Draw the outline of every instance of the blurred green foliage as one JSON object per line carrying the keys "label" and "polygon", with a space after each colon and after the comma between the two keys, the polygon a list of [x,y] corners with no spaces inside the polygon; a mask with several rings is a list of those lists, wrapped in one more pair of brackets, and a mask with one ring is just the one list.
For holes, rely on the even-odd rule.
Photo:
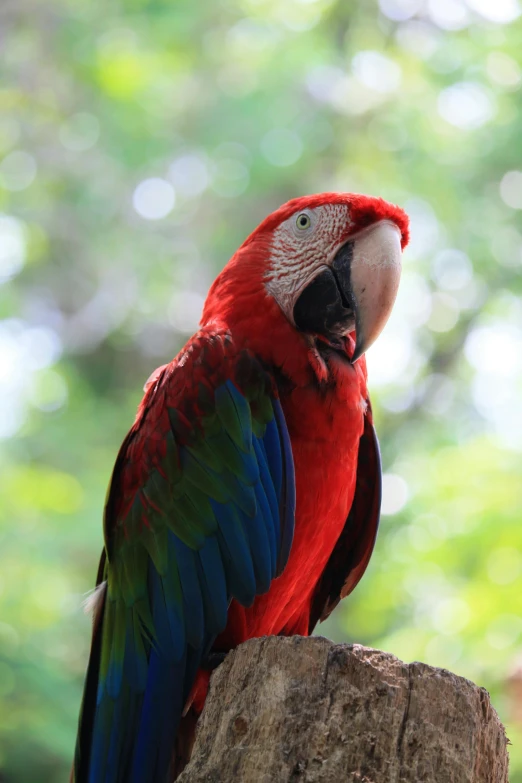
{"label": "blurred green foliage", "polygon": [[91,626],[79,607],[84,593],[93,585],[101,543],[101,512],[112,465],[150,372],[175,354],[195,328],[208,284],[244,238],[264,216],[290,197],[325,190],[354,190],[380,195],[405,207],[412,216],[412,243],[406,254],[402,288],[392,320],[369,356],[370,381],[386,471],[383,521],[375,553],[361,585],[320,630],[339,640],[355,641],[448,668],[487,687],[513,741],[511,783],[522,782],[522,395],[522,179],[521,26],[518,0],[352,0],[103,0],[3,0],[0,9],[2,47],[0,101],[0,458],[0,780],[51,783],[68,778]]}

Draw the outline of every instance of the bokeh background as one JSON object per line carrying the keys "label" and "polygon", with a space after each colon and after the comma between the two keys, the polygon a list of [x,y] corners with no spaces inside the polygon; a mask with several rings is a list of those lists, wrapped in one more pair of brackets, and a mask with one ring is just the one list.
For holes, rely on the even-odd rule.
{"label": "bokeh background", "polygon": [[79,607],[84,593],[93,585],[102,538],[101,519],[105,491],[117,450],[131,422],[148,374],[173,356],[196,327],[208,285],[243,239],[268,212],[290,197],[325,190],[351,190],[380,195],[405,207],[412,219],[412,242],[406,253],[402,287],[391,323],[367,357],[386,474],[382,523],[376,551],[362,584],[319,631],[336,639],[355,641],[453,670],[488,688],[512,740],[512,783],[522,782],[522,185],[522,21],[516,0],[289,0],[2,0],[0,4],[0,436],[0,780],[4,783],[57,783],[68,778],[91,625]]}

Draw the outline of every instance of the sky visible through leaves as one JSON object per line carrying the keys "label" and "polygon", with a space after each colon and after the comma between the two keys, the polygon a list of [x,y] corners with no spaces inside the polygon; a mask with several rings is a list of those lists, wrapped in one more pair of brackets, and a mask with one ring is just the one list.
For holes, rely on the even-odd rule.
{"label": "sky visible through leaves", "polygon": [[511,739],[511,783],[522,783],[522,105],[522,8],[515,0],[202,0],[1,0],[0,15],[0,779],[6,783],[57,783],[68,778],[91,627],[80,607],[83,595],[93,585],[102,540],[101,518],[106,488],[118,448],[133,419],[144,382],[155,367],[171,359],[196,328],[208,285],[244,238],[272,210],[293,196],[329,190],[365,192],[401,204],[412,217],[412,231],[398,301],[387,328],[368,355],[370,383],[385,467],[383,515],[375,553],[362,583],[318,631],[337,640],[358,642],[454,671],[489,689]]}

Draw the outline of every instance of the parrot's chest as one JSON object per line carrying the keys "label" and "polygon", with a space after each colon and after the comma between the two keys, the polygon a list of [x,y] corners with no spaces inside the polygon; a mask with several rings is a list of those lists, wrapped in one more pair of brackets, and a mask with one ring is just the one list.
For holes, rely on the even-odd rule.
{"label": "parrot's chest", "polygon": [[332,397],[322,411],[316,410],[313,419],[315,427],[305,432],[301,430],[291,435],[296,477],[296,521],[293,547],[288,565],[289,579],[298,579],[303,570],[307,575],[307,582],[312,590],[320,576],[344,526],[352,503],[356,484],[359,441],[364,429],[364,414],[366,405],[358,390],[349,400]]}

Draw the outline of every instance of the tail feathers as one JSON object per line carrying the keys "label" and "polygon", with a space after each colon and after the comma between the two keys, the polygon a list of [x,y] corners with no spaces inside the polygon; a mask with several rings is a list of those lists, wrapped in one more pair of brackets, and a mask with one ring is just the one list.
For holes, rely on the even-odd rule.
{"label": "tail feathers", "polygon": [[[142,627],[137,641],[131,629],[138,630],[139,622],[127,622],[123,660],[119,661],[118,626],[121,606],[116,606],[105,590],[100,590],[95,606],[95,618],[91,654],[87,674],[71,783],[169,783],[174,759],[174,743],[186,696],[188,672],[192,680],[199,664],[201,653],[185,646],[181,654],[171,626],[171,618],[167,610],[161,576],[152,567],[149,572],[149,582],[155,638],[144,637]],[[143,669],[146,677],[138,676]],[[123,609],[128,614],[132,609]]]}
{"label": "tail feathers", "polygon": [[179,651],[172,633],[169,614],[167,610],[161,576],[154,569],[150,569],[149,578],[149,587],[153,602],[153,620],[157,635],[157,643],[152,642],[148,663],[147,682],[142,704],[138,728],[136,733],[129,777],[126,779],[131,783],[153,783],[166,781],[172,753],[177,726],[183,709],[183,685],[185,678],[185,652],[178,661]]}

